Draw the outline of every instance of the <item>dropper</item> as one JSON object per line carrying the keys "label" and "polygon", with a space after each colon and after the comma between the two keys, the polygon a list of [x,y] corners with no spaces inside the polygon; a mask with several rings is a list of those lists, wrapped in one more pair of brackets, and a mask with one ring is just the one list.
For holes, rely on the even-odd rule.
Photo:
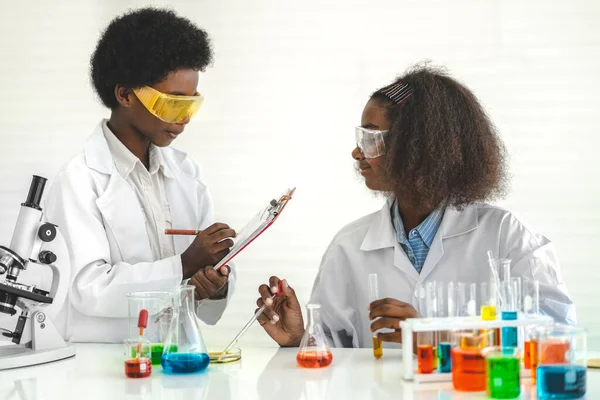
{"label": "dropper", "polygon": [[[145,309],[141,309],[139,315],[138,319],[138,323],[139,333],[140,339],[143,338],[144,329],[147,327],[148,317],[148,311]],[[138,343],[136,350],[136,358],[139,358],[142,351],[142,344],[141,339]]]}
{"label": "dropper", "polygon": [[[259,308],[253,316],[244,326],[234,338],[227,346],[220,355],[217,361],[221,361],[226,355],[246,332],[252,325],[263,313],[267,306],[265,303],[263,306]],[[282,280],[280,280],[277,286],[277,292],[270,297],[273,299],[281,294],[282,288]]]}

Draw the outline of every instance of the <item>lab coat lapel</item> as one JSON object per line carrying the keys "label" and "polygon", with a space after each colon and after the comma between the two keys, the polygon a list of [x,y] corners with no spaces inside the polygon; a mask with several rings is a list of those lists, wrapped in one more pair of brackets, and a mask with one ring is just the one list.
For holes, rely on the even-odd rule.
{"label": "lab coat lapel", "polygon": [[468,206],[461,210],[457,210],[453,208],[446,208],[443,219],[431,245],[422,270],[417,282],[424,282],[429,274],[434,270],[439,263],[444,253],[444,240],[456,236],[465,234],[477,228],[478,223],[476,207]]}
{"label": "lab coat lapel", "polygon": [[392,223],[390,208],[394,199],[388,199],[381,210],[373,220],[362,243],[361,248],[362,251],[373,251],[388,248],[393,248],[394,252],[393,265],[402,271],[415,282],[418,278],[418,274],[398,242],[395,233]]}
{"label": "lab coat lapel", "polygon": [[152,261],[152,254],[148,237],[146,230],[146,226],[141,206],[133,190],[118,172],[114,165],[114,161],[102,130],[102,120],[85,144],[84,151],[86,163],[89,167],[101,173],[109,175],[108,183],[104,189],[100,188],[101,193],[95,202],[102,215],[104,223],[114,236],[123,259],[130,263],[134,263],[146,261]]}
{"label": "lab coat lapel", "polygon": [[417,282],[424,282],[427,277],[434,269],[438,264],[444,252],[441,231],[439,228],[435,236],[430,249],[429,250],[422,269]]}
{"label": "lab coat lapel", "polygon": [[131,263],[146,262],[153,261],[153,257],[148,236],[146,229],[146,225],[142,209],[138,199],[135,193],[115,168],[112,174],[106,190],[96,201],[98,207],[103,216],[105,223],[112,232],[116,239],[124,261]]}

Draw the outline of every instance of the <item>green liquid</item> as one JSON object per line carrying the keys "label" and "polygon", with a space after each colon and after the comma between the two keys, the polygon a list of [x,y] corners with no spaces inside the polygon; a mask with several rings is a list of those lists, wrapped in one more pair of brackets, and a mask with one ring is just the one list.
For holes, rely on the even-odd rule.
{"label": "green liquid", "polygon": [[[152,365],[160,365],[162,356],[164,351],[164,344],[160,343],[155,343],[150,346],[150,357]],[[177,345],[171,345],[169,351],[174,353],[178,351]],[[136,349],[134,346],[131,350],[131,355],[134,359],[136,355]]]}
{"label": "green liquid", "polygon": [[499,399],[511,399],[518,398],[520,394],[520,361],[517,357],[507,356],[498,356],[496,357],[489,357],[486,359],[487,369],[487,393],[490,398]]}

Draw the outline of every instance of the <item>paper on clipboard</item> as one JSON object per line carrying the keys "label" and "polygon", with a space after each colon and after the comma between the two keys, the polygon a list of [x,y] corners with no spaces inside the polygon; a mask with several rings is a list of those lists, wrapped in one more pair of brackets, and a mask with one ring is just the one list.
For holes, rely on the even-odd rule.
{"label": "paper on clipboard", "polygon": [[295,192],[295,188],[287,190],[278,200],[272,199],[268,206],[261,210],[240,230],[235,238],[233,238],[234,244],[227,256],[221,260],[218,264],[213,267],[217,270],[229,262],[239,253],[274,223],[281,213]]}

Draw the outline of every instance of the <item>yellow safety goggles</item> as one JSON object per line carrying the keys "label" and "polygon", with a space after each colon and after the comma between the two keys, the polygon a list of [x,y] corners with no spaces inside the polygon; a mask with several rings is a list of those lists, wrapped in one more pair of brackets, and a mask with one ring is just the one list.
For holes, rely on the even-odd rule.
{"label": "yellow safety goggles", "polygon": [[179,123],[189,117],[191,119],[196,113],[200,107],[204,99],[202,95],[190,96],[178,96],[165,94],[148,86],[132,89],[136,96],[149,112],[161,120],[168,123]]}

